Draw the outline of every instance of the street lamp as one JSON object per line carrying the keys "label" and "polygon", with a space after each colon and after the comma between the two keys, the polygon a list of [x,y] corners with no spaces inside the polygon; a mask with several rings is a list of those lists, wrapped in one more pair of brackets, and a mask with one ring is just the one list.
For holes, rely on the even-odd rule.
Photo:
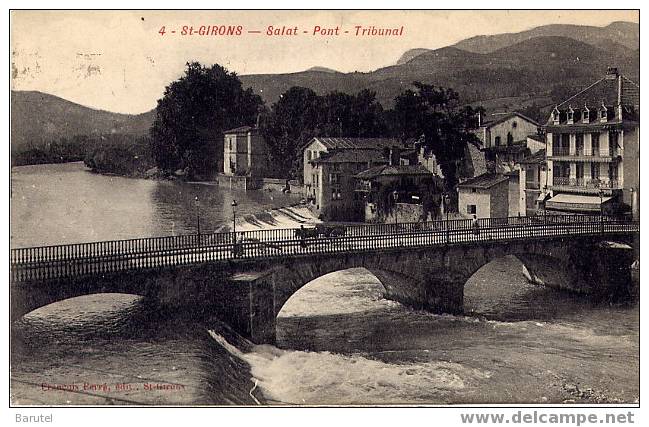
{"label": "street lamp", "polygon": [[198,196],[196,196],[194,200],[194,202],[196,210],[197,232],[197,238],[198,244],[200,247],[201,243],[201,239],[200,222],[200,202]]}
{"label": "street lamp", "polygon": [[447,245],[450,241],[449,218],[449,217],[450,195],[447,193],[443,193],[443,203],[446,216],[446,237]]}
{"label": "street lamp", "polygon": [[599,191],[600,205],[600,230],[601,234],[604,234],[604,221],[603,202],[604,192],[601,188]]}
{"label": "street lamp", "polygon": [[233,234],[233,242],[236,243],[236,208],[238,205],[236,201],[237,200],[233,200],[231,204],[232,208],[233,218],[233,228],[232,226]]}
{"label": "street lamp", "polygon": [[547,191],[547,186],[543,186],[542,190],[543,190],[542,196],[543,196],[542,200],[543,205],[543,209],[544,225],[547,224],[547,211],[546,207]]}
{"label": "street lamp", "polygon": [[398,221],[397,217],[398,211],[397,207],[398,197],[398,191],[396,190],[395,189],[392,193],[393,198],[394,202],[394,206],[395,226],[395,231],[398,232]]}

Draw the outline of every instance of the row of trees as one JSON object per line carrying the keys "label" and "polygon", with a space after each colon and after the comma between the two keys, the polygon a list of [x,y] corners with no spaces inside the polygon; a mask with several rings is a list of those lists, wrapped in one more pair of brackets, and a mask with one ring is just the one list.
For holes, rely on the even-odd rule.
{"label": "row of trees", "polygon": [[457,163],[463,158],[465,145],[476,137],[467,130],[474,125],[478,110],[461,104],[458,93],[453,90],[415,82],[412,89],[406,90],[396,98],[394,108],[385,111],[371,90],[363,90],[354,95],[338,92],[320,95],[308,88],[294,87],[286,92],[267,110],[260,97],[254,94],[250,88],[244,90],[237,76],[219,65],[205,67],[198,63],[188,63],[184,75],[165,89],[164,95],[158,102],[156,118],[151,130],[151,153],[157,166],[166,171],[185,169],[191,177],[208,176],[219,170],[223,147],[222,132],[230,128],[258,122],[262,133],[270,147],[273,164],[277,166],[277,175],[283,177],[300,178],[302,148],[312,137],[319,136],[377,137],[388,136],[403,140],[423,138],[423,145],[435,154],[450,185],[454,185]]}
{"label": "row of trees", "polygon": [[108,134],[94,137],[87,146],[85,155],[83,159],[86,166],[97,172],[106,173],[112,173],[127,176],[144,176],[147,170],[155,165],[150,150],[152,143],[150,136],[136,136],[128,134]]}
{"label": "row of trees", "polygon": [[16,150],[12,144],[11,162],[13,166],[52,163],[62,163],[82,160],[86,153],[90,144],[90,137],[83,135],[76,135],[70,138],[62,137],[58,139],[50,141],[40,145],[17,148]]}

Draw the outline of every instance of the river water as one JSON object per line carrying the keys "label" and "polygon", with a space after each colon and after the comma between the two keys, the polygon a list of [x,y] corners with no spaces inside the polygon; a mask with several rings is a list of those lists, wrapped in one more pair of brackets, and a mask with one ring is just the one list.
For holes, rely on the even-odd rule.
{"label": "river water", "polygon": [[[549,403],[635,403],[639,397],[639,307],[593,305],[587,298],[528,284],[517,258],[507,257],[495,261],[479,270],[465,286],[465,316],[437,315],[411,309],[382,297],[383,289],[378,279],[362,268],[328,274],[306,285],[285,304],[277,320],[277,346],[251,344],[214,319],[197,323],[159,310],[134,295],[100,294],[70,299],[35,310],[12,326],[11,397],[14,404],[98,405],[115,404],[161,405],[296,404],[319,405],[370,404]],[[231,192],[209,185],[151,181],[96,175],[75,164],[18,167],[12,169],[11,245],[15,247],[196,232],[195,196],[199,196],[201,229],[209,232],[227,227],[232,219],[231,200],[237,199],[241,227],[297,226],[294,220],[307,216],[303,210],[272,210],[295,203],[296,198],[275,192]]]}

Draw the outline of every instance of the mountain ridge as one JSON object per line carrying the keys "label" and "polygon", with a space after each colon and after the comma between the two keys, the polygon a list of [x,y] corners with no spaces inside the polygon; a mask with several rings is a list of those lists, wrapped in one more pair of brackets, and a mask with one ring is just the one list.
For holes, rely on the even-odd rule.
{"label": "mountain ridge", "polygon": [[[475,53],[489,53],[528,39],[545,36],[557,35],[588,43],[596,47],[606,46],[611,47],[618,45],[633,50],[639,50],[639,24],[626,21],[615,21],[604,27],[567,24],[552,24],[535,27],[531,29],[513,33],[506,33],[491,35],[478,35],[460,41],[451,46]],[[421,54],[434,49],[418,48],[406,51],[398,60],[396,64],[402,64]]]}
{"label": "mountain ridge", "polygon": [[[385,108],[391,108],[395,96],[410,88],[414,81],[452,88],[459,92],[464,103],[483,104],[491,109],[519,109],[533,104],[546,105],[574,89],[586,86],[604,75],[608,66],[617,66],[624,75],[639,83],[639,51],[609,39],[599,39],[598,46],[570,37],[550,35],[529,38],[483,53],[462,49],[461,43],[432,50],[424,50],[407,61],[365,72],[343,73],[323,67],[314,67],[297,73],[239,75],[244,87],[250,87],[261,96],[269,107],[280,95],[293,86],[308,87],[321,94],[336,90],[353,94],[363,89],[373,90]],[[36,91],[11,91],[11,150],[45,144],[49,141],[72,137],[79,134],[88,135],[123,133],[139,136],[147,133],[155,117],[155,109],[139,114],[124,114],[86,107],[60,97]],[[606,27],[613,31],[630,34],[638,24],[618,21]]]}

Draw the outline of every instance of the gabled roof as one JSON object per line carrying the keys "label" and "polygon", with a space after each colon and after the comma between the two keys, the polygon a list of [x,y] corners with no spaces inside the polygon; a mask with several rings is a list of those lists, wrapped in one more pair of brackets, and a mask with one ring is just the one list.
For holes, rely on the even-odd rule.
{"label": "gabled roof", "polygon": [[512,112],[510,113],[504,114],[495,119],[486,121],[483,122],[480,127],[483,128],[483,127],[488,128],[492,127],[496,125],[504,122],[514,117],[518,117],[535,125],[538,126],[540,125],[534,120],[518,112]]}
{"label": "gabled roof", "polygon": [[524,164],[545,164],[546,162],[546,150],[542,149],[520,161],[519,163]]}
{"label": "gabled roof", "polygon": [[347,149],[342,150],[340,149],[324,153],[319,157],[312,160],[311,163],[344,163],[387,162],[382,152],[376,150],[360,149],[353,150]]}
{"label": "gabled roof", "polygon": [[391,165],[385,165],[373,167],[357,174],[355,177],[359,179],[372,179],[381,176],[394,176],[431,175],[434,175],[422,165],[418,164],[416,165],[399,165],[395,166]]}
{"label": "gabled roof", "polygon": [[239,127],[223,131],[224,134],[243,133],[246,133],[252,130],[256,130],[256,128],[251,126],[241,126]]}
{"label": "gabled roof", "polygon": [[339,149],[380,149],[403,145],[398,139],[390,138],[359,138],[337,137],[314,137],[307,145],[316,140],[325,146],[328,150]]}
{"label": "gabled roof", "polygon": [[582,109],[585,105],[591,110],[596,110],[601,107],[602,103],[607,106],[617,106],[618,104],[639,107],[639,86],[629,79],[622,75],[608,75],[592,84],[588,87],[557,105],[557,109],[561,110],[566,109],[570,106],[576,109]]}
{"label": "gabled roof", "polygon": [[504,181],[508,181],[510,179],[508,177],[501,174],[489,173],[486,173],[470,179],[458,185],[459,188],[474,188],[487,189],[492,187]]}
{"label": "gabled roof", "polygon": [[528,138],[536,141],[545,143],[545,137],[541,135],[537,134],[531,134],[526,137]]}

